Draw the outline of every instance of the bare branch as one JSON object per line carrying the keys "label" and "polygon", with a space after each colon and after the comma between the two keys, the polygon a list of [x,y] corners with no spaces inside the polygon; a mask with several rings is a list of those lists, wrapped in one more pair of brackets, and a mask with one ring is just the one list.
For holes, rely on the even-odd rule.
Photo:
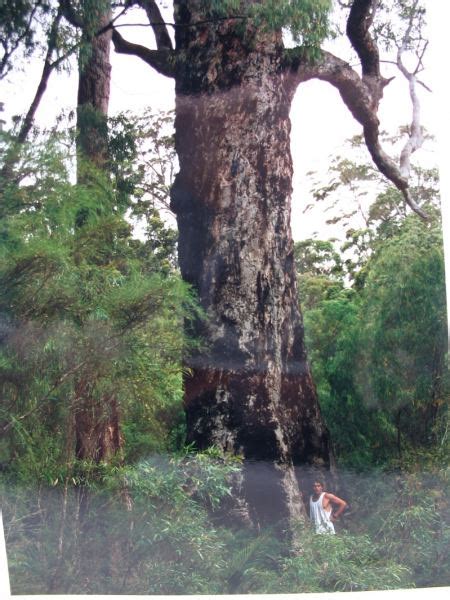
{"label": "bare branch", "polygon": [[382,174],[386,176],[402,193],[407,204],[418,214],[423,218],[427,218],[425,214],[412,198],[409,189],[408,179],[394,161],[383,149],[380,142],[379,120],[377,114],[377,103],[373,101],[372,91],[374,86],[368,84],[348,63],[328,52],[322,52],[322,58],[314,64],[308,63],[302,59],[298,49],[289,49],[285,51],[286,61],[286,83],[292,94],[300,83],[315,78],[326,81],[337,88],[342,98],[354,117],[363,127],[365,142],[374,162]]}
{"label": "bare branch", "polygon": [[428,47],[428,41],[427,39],[421,52],[417,54],[418,59],[418,63],[416,68],[414,72],[414,74],[418,74],[419,70],[423,70],[423,58]]}
{"label": "bare branch", "polygon": [[420,80],[416,79],[416,83],[417,83],[423,87],[429,92],[432,93],[432,89],[430,87]]}
{"label": "bare branch", "polygon": [[71,56],[79,48],[80,44],[81,43],[76,43],[63,54],[51,63],[52,70],[56,68]]}
{"label": "bare branch", "polygon": [[159,50],[173,50],[172,42],[158,6],[154,0],[136,0],[136,3],[143,8],[146,12],[149,22],[152,26],[155,37],[157,48]]}
{"label": "bare branch", "polygon": [[410,43],[411,32],[414,24],[415,11],[419,0],[415,0],[403,38],[397,52],[397,66],[403,76],[407,79],[409,87],[409,93],[412,105],[412,119],[408,139],[400,154],[400,169],[403,177],[409,178],[411,170],[411,155],[423,145],[423,137],[420,119],[420,102],[417,94],[415,73],[420,65],[427,45],[424,47],[417,67],[414,72],[409,72],[403,62],[403,55]]}
{"label": "bare branch", "polygon": [[132,55],[136,56],[140,58],[160,73],[168,77],[174,77],[175,73],[174,64],[175,51],[163,50],[151,50],[141,45],[129,42],[123,38],[117,29],[113,29],[113,37],[112,37],[116,53]]}
{"label": "bare branch", "polygon": [[[85,25],[81,15],[75,10],[71,3],[71,0],[60,0],[60,6],[63,15],[68,22],[75,27],[83,29]],[[127,5],[113,18],[99,29],[95,32],[94,36],[97,37],[102,35],[113,28],[115,21],[119,19],[126,11],[129,5]]]}

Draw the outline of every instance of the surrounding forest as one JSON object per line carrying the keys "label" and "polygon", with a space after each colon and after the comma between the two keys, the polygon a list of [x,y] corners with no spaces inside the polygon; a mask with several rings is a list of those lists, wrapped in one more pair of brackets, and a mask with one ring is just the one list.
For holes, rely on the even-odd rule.
{"label": "surrounding forest", "polygon": [[[419,91],[427,46],[425,10],[419,0],[330,0],[174,0],[174,23],[164,23],[158,1],[18,0],[0,3],[0,80],[27,68],[28,57],[42,57],[42,75],[29,110],[0,131],[0,492],[13,594],[211,594],[351,591],[449,585],[450,514],[448,333],[438,172],[414,152],[432,140],[420,123]],[[289,110],[298,85],[315,77],[334,85],[362,129],[330,161],[326,178],[311,174],[311,198],[323,208],[324,220],[345,230],[345,240],[316,238],[293,242],[290,231],[291,160]],[[110,47],[175,80],[176,111],[154,112],[149,94],[148,111],[109,115]],[[75,57],[79,78],[75,112],[58,114],[51,129],[40,128],[35,120],[49,81]],[[315,535],[307,513],[311,484],[317,476],[349,504],[332,535]],[[390,59],[411,94],[398,132],[381,132],[377,112],[386,85],[380,56]],[[138,9],[148,21],[149,48],[124,39],[118,22],[124,15],[132,21]],[[326,39],[348,35],[358,68],[320,48]],[[169,225],[168,210],[176,216],[177,230]],[[295,47],[284,47],[289,34]]]}

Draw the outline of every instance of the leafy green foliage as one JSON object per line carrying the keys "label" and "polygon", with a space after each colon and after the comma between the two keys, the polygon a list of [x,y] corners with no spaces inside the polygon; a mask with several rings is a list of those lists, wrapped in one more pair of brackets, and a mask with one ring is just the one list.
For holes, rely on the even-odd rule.
{"label": "leafy green foliage", "polygon": [[340,256],[336,251],[333,244],[333,240],[322,241],[324,240],[307,239],[307,240],[296,242],[294,250],[295,261],[297,272],[301,274],[309,273],[318,276],[326,276],[332,279],[338,279],[342,277],[342,268]]}
{"label": "leafy green foliage", "polygon": [[[316,189],[316,200],[338,202],[349,189],[356,205],[333,221],[342,224],[362,212],[364,224],[347,230],[343,260],[334,241],[308,240],[296,245],[295,252],[309,351],[324,413],[332,433],[338,461],[357,472],[341,470],[342,493],[352,508],[335,537],[316,535],[304,524],[297,531],[303,551],[295,556],[278,530],[238,531],[217,524],[218,507],[230,495],[240,464],[212,449],[199,455],[185,449],[181,386],[183,354],[197,343],[184,337],[182,322],[200,316],[194,297],[176,273],[176,235],[162,219],[175,164],[170,115],[147,115],[137,118],[116,117],[109,129],[109,161],[103,175],[92,169],[88,185],[72,185],[73,157],[66,153],[70,143],[64,135],[24,148],[10,180],[4,182],[0,236],[0,383],[3,403],[0,409],[2,496],[14,593],[133,593],[138,594],[300,592],[344,591],[448,584],[448,399],[450,386],[445,369],[445,325],[442,246],[434,170],[416,169],[416,194],[433,217],[427,228],[406,212],[397,192],[386,185],[367,208],[363,202],[378,179],[371,167],[342,157],[334,163],[333,180]],[[247,8],[255,26],[275,29],[288,26],[301,44],[316,48],[328,30],[329,1],[245,2],[204,2],[219,15]],[[73,414],[79,407],[78,389],[88,392],[94,419],[97,411],[105,418],[105,399],[114,396],[121,411],[122,452],[108,461],[74,460]],[[88,24],[107,3],[77,2]],[[16,3],[23,15],[32,4]],[[88,57],[89,41],[80,50]],[[136,223],[141,227],[139,237],[133,234]]]}
{"label": "leafy green foliage", "polygon": [[111,119],[109,143],[110,167],[118,194],[119,202],[124,203],[129,209],[128,215],[134,226],[145,240],[139,255],[142,261],[154,256],[158,262],[158,267],[170,270],[176,266],[176,245],[177,235],[175,230],[167,226],[167,216],[173,224],[174,219],[170,209],[170,189],[173,182],[176,168],[176,155],[174,145],[173,123],[174,117],[173,111],[155,113],[149,110],[138,116],[121,114]]}
{"label": "leafy green foliage", "polygon": [[[73,441],[70,432],[70,416],[80,401],[76,391],[81,382],[87,382],[93,402],[102,411],[103,398],[113,394],[120,406],[124,421],[129,458],[137,459],[143,453],[164,447],[171,428],[180,430],[171,443],[182,443],[181,380],[182,375],[181,358],[190,345],[183,333],[183,321],[198,315],[195,300],[170,264],[175,242],[155,213],[146,230],[154,237],[140,241],[133,237],[131,225],[124,218],[126,206],[117,203],[118,193],[105,174],[93,172],[88,185],[73,186],[69,179],[70,158],[57,135],[51,141],[23,149],[22,163],[17,164],[18,181],[5,182],[4,213],[0,243],[0,280],[4,291],[0,304],[3,328],[0,368],[0,379],[3,391],[2,424],[9,436],[2,446],[2,460],[9,464],[16,457],[15,468],[22,478],[56,479]],[[137,420],[144,424],[137,432],[131,424]],[[76,224],[80,214],[84,214],[82,226]]]}
{"label": "leafy green foliage", "polygon": [[[430,222],[425,225],[407,211],[397,190],[380,181],[373,168],[364,161],[364,156],[346,157],[338,157],[331,162],[329,183],[315,187],[313,195],[335,213],[328,221],[345,227],[345,240],[338,253],[336,240],[307,240],[296,246],[300,299],[304,312],[306,340],[321,403],[340,463],[359,468],[407,459],[408,454],[443,445],[448,427],[448,404],[449,382],[446,360],[447,330],[443,249],[436,170],[432,168],[414,167],[413,194],[430,215]],[[353,137],[351,144],[359,152],[362,139]],[[353,225],[359,214],[362,227]],[[345,202],[345,212],[339,207]]]}
{"label": "leafy green foliage", "polygon": [[329,33],[330,27],[328,18],[331,7],[331,0],[265,0],[261,2],[243,2],[239,0],[203,0],[204,8],[210,12],[212,17],[220,18],[232,16],[239,18],[251,19],[255,26],[269,30],[274,30],[285,28],[290,31],[295,41],[312,50],[318,50],[320,44]]}
{"label": "leafy green foliage", "polygon": [[387,558],[381,545],[374,545],[370,536],[362,534],[356,535],[343,535],[327,537],[302,533],[306,548],[304,554],[300,557],[287,560],[284,565],[285,574],[282,579],[283,587],[297,593],[301,592],[342,591],[356,591],[392,589],[406,587],[411,585],[410,574],[408,569],[397,562],[394,554]]}
{"label": "leafy green foliage", "polygon": [[404,433],[412,444],[428,444],[432,442],[445,404],[442,385],[447,339],[447,326],[445,304],[444,262],[440,221],[425,227],[414,218],[408,218],[400,229],[398,235],[384,242],[372,259],[363,295],[363,307],[366,318],[365,328],[362,341],[366,349],[366,364],[370,364],[370,374],[365,387],[366,402],[381,406],[389,412],[396,414],[396,427]]}
{"label": "leafy green foliage", "polygon": [[0,80],[4,78],[9,74],[13,67],[13,61],[16,65],[18,54],[23,58],[29,57],[36,49],[39,44],[36,33],[36,29],[40,20],[45,20],[45,16],[50,12],[52,3],[40,0],[2,0],[0,3],[0,42],[3,52],[2,58],[0,60]]}
{"label": "leafy green foliage", "polygon": [[[219,592],[224,545],[219,532],[209,523],[204,504],[206,497],[213,509],[224,495],[230,493],[230,477],[240,468],[235,458],[220,456],[212,449],[206,453],[194,455],[188,452],[178,456],[154,456],[133,467],[116,467],[92,464],[95,474],[82,489],[57,487],[42,490],[14,488],[2,494],[8,523],[7,536],[10,548],[12,578],[14,593],[45,591],[83,593],[143,593],[150,594]],[[124,506],[122,493],[126,493],[128,509]]]}
{"label": "leafy green foliage", "polygon": [[[152,457],[132,468],[92,465],[97,471],[96,481],[88,491],[57,486],[39,489],[8,486],[2,493],[8,549],[14,593],[123,593],[148,594],[203,593],[276,593],[358,591],[448,584],[448,545],[450,534],[448,515],[448,470],[429,466],[413,474],[341,471],[342,494],[351,502],[351,513],[339,523],[337,536],[316,535],[309,526],[299,524],[296,533],[301,541],[302,551],[293,555],[289,542],[270,528],[257,532],[236,530],[214,525],[205,509],[204,496],[193,493],[196,488],[210,498],[209,507],[215,507],[230,488],[230,479],[240,466],[211,449],[207,454]],[[129,507],[125,507],[122,496],[124,476]]]}

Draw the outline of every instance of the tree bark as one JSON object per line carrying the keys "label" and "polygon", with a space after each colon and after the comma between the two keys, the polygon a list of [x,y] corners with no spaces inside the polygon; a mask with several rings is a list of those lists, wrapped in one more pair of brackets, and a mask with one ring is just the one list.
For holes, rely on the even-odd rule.
{"label": "tree bark", "polygon": [[190,373],[185,377],[185,403],[189,441],[201,450],[213,444],[245,458],[241,508],[246,518],[259,523],[278,517],[295,518],[305,516],[295,470],[297,464],[328,470],[333,464],[328,432],[324,424],[306,358],[302,320],[298,306],[290,221],[292,165],[289,149],[291,101],[299,84],[312,78],[323,79],[337,88],[350,111],[363,127],[366,144],[378,169],[397,186],[414,212],[427,218],[410,194],[408,179],[382,148],[379,137],[378,106],[388,81],[380,75],[378,48],[370,30],[378,3],[374,0],[353,0],[349,16],[347,34],[362,63],[362,76],[346,62],[325,51],[315,62],[308,60],[303,48],[283,49],[282,32],[263,27],[255,28],[245,14],[249,4],[260,0],[248,0],[230,19],[213,12],[211,3],[200,0],[175,0],[175,46],[172,50],[167,31],[153,0],[139,0],[154,30],[157,51],[128,42],[115,30],[113,39],[117,52],[136,55],[162,74],[176,78],[176,147],[181,167],[172,190],[171,202],[179,226],[179,258],[182,275],[197,290],[206,318],[191,325],[193,332],[201,336],[207,345],[189,360]]}
{"label": "tree bark", "polygon": [[[198,28],[178,27],[176,48],[183,51],[185,59],[176,66],[176,148],[181,166],[172,190],[172,207],[176,214],[179,231],[179,258],[182,275],[197,291],[206,317],[193,328],[208,344],[189,360],[190,373],[185,378],[185,405],[187,420],[188,441],[201,450],[213,445],[244,458],[244,472],[242,513],[254,523],[305,517],[294,466],[302,464],[329,470],[332,460],[328,431],[323,422],[306,357],[302,319],[299,309],[290,222],[292,165],[290,153],[290,94],[282,71],[283,49],[281,32],[265,33],[230,20]],[[185,24],[203,20],[199,2],[176,2],[176,22]]]}
{"label": "tree bark", "polygon": [[80,378],[77,382],[75,388],[74,415],[75,419],[75,455],[78,460],[92,460],[96,462],[108,462],[115,456],[122,446],[122,438],[120,428],[120,417],[118,404],[114,395],[104,396],[99,400],[94,400],[91,389],[95,384],[90,377]]}
{"label": "tree bark", "polygon": [[[79,60],[79,76],[77,110],[77,126],[78,132],[77,145],[79,157],[78,180],[83,179],[83,164],[86,160],[98,169],[104,168],[107,161],[107,119],[110,91],[111,68],[110,59],[110,48],[112,31],[108,30],[100,35],[87,33],[85,25],[83,34],[84,42],[89,48],[87,58]],[[100,30],[110,22],[111,16],[110,10],[99,14],[95,30]]]}

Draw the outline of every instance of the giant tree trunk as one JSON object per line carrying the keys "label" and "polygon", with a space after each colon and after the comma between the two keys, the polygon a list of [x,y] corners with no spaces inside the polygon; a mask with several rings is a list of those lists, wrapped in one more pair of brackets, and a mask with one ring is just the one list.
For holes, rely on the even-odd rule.
{"label": "giant tree trunk", "polygon": [[[281,71],[282,51],[281,33],[265,33],[229,20],[219,24],[177,28],[177,49],[186,51],[186,58],[176,69],[176,148],[181,166],[172,191],[172,206],[177,216],[179,231],[179,258],[182,276],[197,289],[206,317],[193,328],[209,344],[188,361],[191,372],[185,379],[185,406],[187,417],[188,440],[201,449],[214,445],[245,458],[243,497],[250,519],[258,524],[285,517],[291,519],[305,516],[294,466],[307,464],[327,470],[332,462],[328,432],[323,422],[305,353],[303,325],[299,309],[290,222],[292,165],[289,149],[291,96]],[[204,20],[196,2],[179,0],[176,4],[176,20],[185,23]]]}

